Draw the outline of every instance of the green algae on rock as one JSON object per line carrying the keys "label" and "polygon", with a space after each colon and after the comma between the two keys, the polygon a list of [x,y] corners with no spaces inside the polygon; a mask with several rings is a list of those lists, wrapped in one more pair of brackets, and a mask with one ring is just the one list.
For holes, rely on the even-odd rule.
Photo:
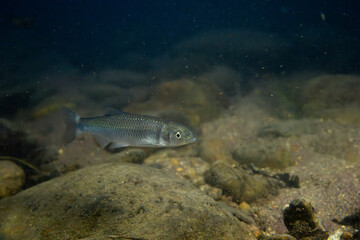
{"label": "green algae on rock", "polygon": [[279,144],[272,144],[268,143],[264,144],[256,143],[258,144],[246,144],[238,146],[233,155],[235,160],[241,164],[253,164],[258,167],[269,167],[273,169],[275,168],[279,169],[283,169],[291,165],[291,153],[290,149],[286,145],[282,146]]}
{"label": "green algae on rock", "polygon": [[77,239],[81,238],[92,239],[103,239],[110,236],[137,239],[141,238],[150,239],[255,239],[245,224],[233,216],[212,199],[193,186],[165,171],[138,165],[122,163],[110,163],[85,168],[43,183],[28,189],[16,195],[0,201],[0,235],[13,239]]}
{"label": "green algae on rock", "polygon": [[214,163],[213,163],[209,171],[205,172],[205,181],[212,186],[218,187],[224,190],[224,194],[230,195],[235,202],[251,202],[259,198],[264,197],[270,194],[278,194],[279,181],[271,178],[267,178],[263,176],[251,174],[240,167],[235,165],[231,165],[224,162],[219,161]]}
{"label": "green algae on rock", "polygon": [[324,240],[328,238],[329,234],[325,232],[325,231],[321,225],[320,222],[315,213],[315,211],[311,204],[306,201],[302,199],[294,199],[289,205],[283,212],[284,222],[286,226],[289,231],[290,235],[294,236],[296,239],[319,240]]}

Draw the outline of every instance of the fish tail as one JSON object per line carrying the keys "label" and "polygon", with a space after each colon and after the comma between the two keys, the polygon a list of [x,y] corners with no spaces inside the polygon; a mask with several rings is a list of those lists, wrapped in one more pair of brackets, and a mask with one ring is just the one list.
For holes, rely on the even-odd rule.
{"label": "fish tail", "polygon": [[67,143],[71,142],[74,138],[75,139],[79,132],[78,127],[78,125],[80,117],[72,111],[69,109],[65,107],[62,107],[63,114],[65,123],[66,123],[66,126],[63,138],[64,142]]}

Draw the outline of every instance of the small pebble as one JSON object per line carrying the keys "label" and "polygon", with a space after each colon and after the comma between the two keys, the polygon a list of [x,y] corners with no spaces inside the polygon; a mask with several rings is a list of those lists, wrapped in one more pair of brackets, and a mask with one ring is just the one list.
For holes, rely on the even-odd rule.
{"label": "small pebble", "polygon": [[219,200],[221,198],[222,194],[223,194],[222,189],[214,187],[210,187],[212,186],[205,184],[207,185],[204,185],[200,186],[200,190],[201,190],[211,197],[215,200]]}
{"label": "small pebble", "polygon": [[239,208],[242,209],[247,210],[251,209],[250,205],[249,204],[245,202],[241,202],[239,205]]}
{"label": "small pebble", "polygon": [[342,234],[340,238],[342,240],[351,240],[353,238],[353,234],[349,232],[346,232],[342,233]]}

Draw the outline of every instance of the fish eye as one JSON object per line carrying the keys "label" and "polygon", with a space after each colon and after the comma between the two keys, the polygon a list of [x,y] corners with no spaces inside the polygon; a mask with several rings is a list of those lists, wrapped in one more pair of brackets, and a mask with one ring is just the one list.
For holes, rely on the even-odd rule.
{"label": "fish eye", "polygon": [[175,134],[175,135],[179,140],[181,138],[181,134],[178,130]]}

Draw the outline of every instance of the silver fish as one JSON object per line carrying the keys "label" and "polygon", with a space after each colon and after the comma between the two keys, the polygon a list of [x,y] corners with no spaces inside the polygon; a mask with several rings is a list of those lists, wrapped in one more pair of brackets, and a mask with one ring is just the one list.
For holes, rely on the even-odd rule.
{"label": "silver fish", "polygon": [[165,147],[180,146],[191,143],[196,141],[196,135],[188,128],[178,123],[161,119],[156,117],[138,114],[127,113],[115,110],[111,110],[102,116],[84,118],[80,117],[69,109],[63,107],[66,125],[64,139],[66,142],[70,142],[80,134],[84,132],[92,134],[97,140],[102,148],[104,148],[109,145],[110,149],[129,146],[150,147]]}

